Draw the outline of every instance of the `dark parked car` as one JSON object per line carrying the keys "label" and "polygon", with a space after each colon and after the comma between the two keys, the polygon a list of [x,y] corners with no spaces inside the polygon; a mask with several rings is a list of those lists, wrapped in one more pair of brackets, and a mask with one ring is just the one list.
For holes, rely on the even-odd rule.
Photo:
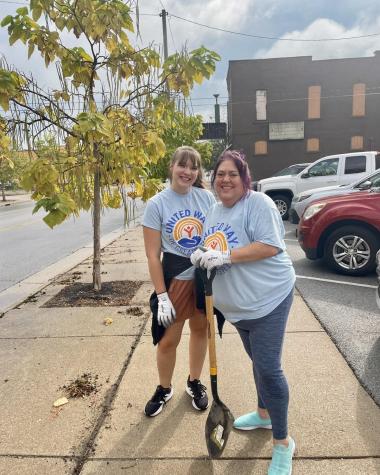
{"label": "dark parked car", "polygon": [[376,254],[380,247],[380,188],[374,188],[370,190],[357,192],[344,195],[322,198],[312,203],[305,211],[300,221],[298,231],[298,240],[308,259],[322,258],[330,268],[340,273],[348,275],[364,275],[374,270],[376,266]]}
{"label": "dark parked car", "polygon": [[[291,175],[291,176],[296,175],[305,169],[311,163],[301,163],[297,164],[294,164],[287,167],[277,172],[270,176],[273,177]],[[252,184],[252,189],[257,192],[257,181],[253,181]]]}

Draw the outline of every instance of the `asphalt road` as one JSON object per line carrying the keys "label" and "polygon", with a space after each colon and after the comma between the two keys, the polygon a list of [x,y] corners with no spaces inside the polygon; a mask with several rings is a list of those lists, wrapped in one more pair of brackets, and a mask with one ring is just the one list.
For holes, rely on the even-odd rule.
{"label": "asphalt road", "polygon": [[322,262],[308,260],[298,244],[295,233],[296,226],[286,222],[286,244],[294,265],[297,277],[296,286],[308,305],[334,342],[362,384],[379,405],[380,403],[380,311],[377,307],[375,299],[376,278],[375,274],[363,277],[353,277],[336,274],[326,268]]}
{"label": "asphalt road", "polygon": [[[5,289],[15,284],[55,262],[92,242],[93,237],[92,230],[92,219],[91,212],[82,212],[78,218],[71,218],[55,228],[51,229],[41,220],[46,213],[42,210],[33,216],[32,212],[35,202],[16,203],[9,207],[0,207],[0,291]],[[104,210],[101,219],[101,232],[102,236],[123,226],[123,209]],[[136,217],[136,223],[141,218],[142,204],[137,202]]]}

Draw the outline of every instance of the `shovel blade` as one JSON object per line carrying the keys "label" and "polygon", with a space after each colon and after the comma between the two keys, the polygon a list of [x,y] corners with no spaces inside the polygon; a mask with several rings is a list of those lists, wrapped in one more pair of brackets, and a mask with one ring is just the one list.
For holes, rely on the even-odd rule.
{"label": "shovel blade", "polygon": [[211,408],[206,422],[205,431],[206,443],[209,455],[212,458],[216,458],[220,457],[227,443],[228,438],[233,426],[234,418],[229,409],[220,401],[213,400]]}

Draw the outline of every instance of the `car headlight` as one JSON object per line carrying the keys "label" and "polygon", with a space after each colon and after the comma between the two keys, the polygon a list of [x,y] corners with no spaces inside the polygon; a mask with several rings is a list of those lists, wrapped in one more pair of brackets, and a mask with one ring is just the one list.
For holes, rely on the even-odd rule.
{"label": "car headlight", "polygon": [[321,211],[326,205],[326,203],[317,203],[312,205],[307,208],[306,209],[303,215],[303,219],[306,220],[310,219],[312,217]]}

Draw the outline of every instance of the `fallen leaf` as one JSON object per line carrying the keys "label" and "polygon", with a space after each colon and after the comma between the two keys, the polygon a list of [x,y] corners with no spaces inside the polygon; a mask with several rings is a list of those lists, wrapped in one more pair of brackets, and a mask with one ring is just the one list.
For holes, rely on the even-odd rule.
{"label": "fallen leaf", "polygon": [[55,407],[59,407],[68,403],[69,402],[67,398],[66,397],[62,397],[58,399],[53,403],[54,408]]}
{"label": "fallen leaf", "polygon": [[104,318],[103,324],[107,326],[112,324],[113,323],[113,319],[111,318],[106,318],[105,320]]}

